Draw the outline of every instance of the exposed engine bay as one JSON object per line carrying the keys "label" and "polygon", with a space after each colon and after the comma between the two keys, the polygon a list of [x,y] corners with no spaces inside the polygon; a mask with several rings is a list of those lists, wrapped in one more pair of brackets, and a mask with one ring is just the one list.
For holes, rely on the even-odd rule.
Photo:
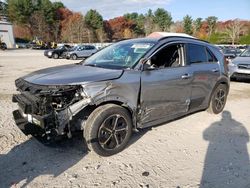
{"label": "exposed engine bay", "polygon": [[[16,80],[16,84],[17,90],[21,93],[13,95],[13,102],[18,103],[19,108],[18,112],[15,111],[16,115],[18,113],[22,113],[22,116],[26,118],[29,123],[35,124],[41,128],[44,132],[42,131],[43,136],[45,135],[49,138],[53,136],[68,134],[69,137],[71,133],[71,127],[74,127],[76,129],[81,129],[79,125],[75,126],[70,126],[70,123],[73,123],[73,116],[77,114],[81,110],[84,105],[89,104],[90,100],[84,92],[81,86],[75,85],[77,86],[42,86],[29,83],[22,79]],[[27,134],[31,134],[28,131]]]}

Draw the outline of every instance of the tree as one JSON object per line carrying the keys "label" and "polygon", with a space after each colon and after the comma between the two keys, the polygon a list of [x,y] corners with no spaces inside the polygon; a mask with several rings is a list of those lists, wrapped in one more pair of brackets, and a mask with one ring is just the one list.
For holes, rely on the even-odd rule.
{"label": "tree", "polygon": [[210,16],[206,18],[206,19],[208,26],[208,36],[210,37],[212,33],[214,33],[216,26],[216,25],[218,18],[214,16]]}
{"label": "tree", "polygon": [[30,22],[32,26],[32,32],[33,36],[36,36],[42,39],[43,40],[47,41],[50,40],[50,32],[48,26],[46,22],[46,18],[45,18],[43,13],[41,12],[43,11],[35,11],[32,15],[30,19],[31,20]]}
{"label": "tree", "polygon": [[202,26],[202,18],[196,18],[198,19],[194,20],[193,26],[194,24],[194,32],[196,35],[198,31],[199,32]]}
{"label": "tree", "polygon": [[176,21],[176,22],[172,24],[170,28],[170,32],[183,33],[184,31],[183,24],[184,23],[180,21]]}
{"label": "tree", "polygon": [[123,39],[124,38],[131,34],[130,31],[134,29],[135,25],[134,21],[128,20],[124,17],[122,15],[121,17],[117,17],[113,19],[108,20],[108,23],[112,32],[112,39],[115,40]]}
{"label": "tree", "polygon": [[103,19],[101,15],[95,10],[92,10],[92,9],[88,11],[85,16],[85,20],[86,24],[94,29],[99,29],[103,27]]}
{"label": "tree", "polygon": [[63,21],[62,30],[62,40],[66,42],[76,43],[79,42],[88,42],[87,33],[88,33],[84,18],[80,13],[72,13],[67,19]]}
{"label": "tree", "polygon": [[54,10],[60,9],[61,8],[65,8],[64,4],[61,2],[54,2],[53,5]]}
{"label": "tree", "polygon": [[29,0],[7,0],[8,8],[8,16],[11,22],[22,25],[29,25],[29,21],[32,14],[35,10],[35,5],[33,1]]}
{"label": "tree", "polygon": [[187,34],[192,35],[193,34],[192,21],[192,17],[188,15],[187,15],[183,18],[184,28],[184,32]]}
{"label": "tree", "polygon": [[144,36],[145,34],[144,28],[145,16],[143,14],[133,13],[128,13],[124,15],[124,19],[125,17],[126,19],[134,22],[135,26],[132,31],[135,34],[133,35],[140,36]]}
{"label": "tree", "polygon": [[45,18],[47,24],[50,25],[54,23],[55,21],[55,10],[53,4],[49,1],[51,0],[42,0],[40,6],[39,5],[39,10],[43,11],[41,12]]}
{"label": "tree", "polygon": [[163,31],[168,31],[172,23],[172,18],[170,13],[164,9],[160,8],[158,8],[154,13],[154,22],[158,25],[162,32]]}
{"label": "tree", "polygon": [[7,4],[5,3],[0,1],[0,20],[3,19],[7,19]]}
{"label": "tree", "polygon": [[101,15],[95,10],[92,10],[92,9],[88,11],[85,16],[85,22],[86,24],[89,28],[88,34],[89,40],[90,43],[91,41],[91,30],[95,31],[93,33],[98,36],[99,40],[99,41],[103,42],[104,30],[103,23],[103,19]]}
{"label": "tree", "polygon": [[151,9],[150,8],[145,16],[144,27],[145,34],[148,35],[153,32],[154,24],[154,17]]}
{"label": "tree", "polygon": [[232,43],[232,45],[234,45],[236,41],[237,42],[239,41],[239,37],[243,27],[243,25],[240,21],[239,19],[234,19],[236,20],[230,21],[232,22],[228,24],[226,28],[226,34],[229,39]]}

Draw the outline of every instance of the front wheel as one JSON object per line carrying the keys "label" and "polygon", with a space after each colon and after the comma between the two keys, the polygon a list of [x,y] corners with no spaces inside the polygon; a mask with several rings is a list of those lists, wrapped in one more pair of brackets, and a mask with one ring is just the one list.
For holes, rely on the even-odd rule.
{"label": "front wheel", "polygon": [[131,136],[132,132],[132,123],[131,116],[127,109],[117,105],[113,104],[108,104],[99,107],[92,112],[87,121],[84,131],[84,136],[87,143],[88,147],[99,155],[104,156],[108,156],[113,155],[123,150],[126,146]]}
{"label": "front wheel", "polygon": [[223,111],[224,108],[226,103],[228,91],[228,87],[226,85],[222,84],[221,84],[217,86],[213,92],[211,97],[209,106],[207,110],[210,113],[214,114],[218,114]]}

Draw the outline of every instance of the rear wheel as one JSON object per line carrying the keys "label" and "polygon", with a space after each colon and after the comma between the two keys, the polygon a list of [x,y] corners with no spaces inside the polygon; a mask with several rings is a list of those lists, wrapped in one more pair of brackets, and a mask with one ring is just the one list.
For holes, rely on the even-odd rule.
{"label": "rear wheel", "polygon": [[77,55],[75,54],[73,54],[72,57],[73,60],[77,60]]}
{"label": "rear wheel", "polygon": [[222,84],[221,84],[216,87],[216,88],[213,92],[211,97],[209,107],[207,111],[210,113],[215,114],[217,114],[223,111],[224,108],[226,103],[228,91],[228,87],[226,85]]}
{"label": "rear wheel", "polygon": [[98,154],[102,156],[108,156],[113,155],[123,150],[126,146],[131,136],[132,132],[132,123],[130,113],[124,108],[120,106],[113,104],[108,104],[99,107],[92,112],[87,121],[84,131],[84,136],[86,140],[88,146],[90,150],[92,150]]}
{"label": "rear wheel", "polygon": [[58,59],[59,57],[60,56],[56,53],[55,53],[51,56],[55,59]]}

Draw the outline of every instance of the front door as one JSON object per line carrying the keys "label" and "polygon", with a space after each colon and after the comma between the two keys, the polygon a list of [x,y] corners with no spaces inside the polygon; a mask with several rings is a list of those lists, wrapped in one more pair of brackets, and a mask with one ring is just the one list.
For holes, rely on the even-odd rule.
{"label": "front door", "polygon": [[184,50],[184,45],[180,44],[171,44],[171,45],[164,47],[157,52],[150,58],[150,62],[151,66],[148,70],[144,70],[141,75],[141,99],[140,103],[141,107],[141,121],[142,125],[149,123],[156,120],[165,119],[170,119],[178,114],[182,114],[188,111],[189,107],[191,92],[192,74],[192,70],[190,66],[186,66],[185,61]]}

